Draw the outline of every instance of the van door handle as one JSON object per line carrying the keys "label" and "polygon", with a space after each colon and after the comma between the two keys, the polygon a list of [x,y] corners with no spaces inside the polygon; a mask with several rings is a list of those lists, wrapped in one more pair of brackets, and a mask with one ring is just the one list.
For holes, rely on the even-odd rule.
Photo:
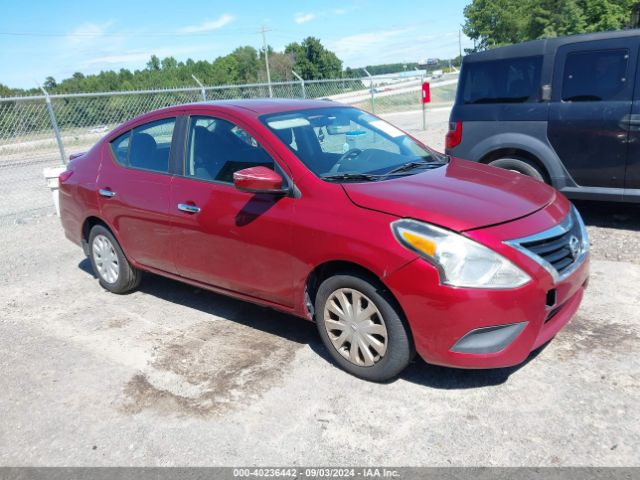
{"label": "van door handle", "polygon": [[100,196],[108,198],[114,197],[116,194],[117,193],[109,189],[99,189],[99,192],[98,192]]}
{"label": "van door handle", "polygon": [[185,212],[193,214],[198,213],[202,210],[198,206],[194,205],[179,203],[177,206],[178,209]]}

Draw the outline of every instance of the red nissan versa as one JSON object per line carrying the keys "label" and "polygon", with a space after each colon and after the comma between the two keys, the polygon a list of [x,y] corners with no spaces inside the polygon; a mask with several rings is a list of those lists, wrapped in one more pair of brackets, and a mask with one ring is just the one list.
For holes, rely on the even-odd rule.
{"label": "red nissan versa", "polygon": [[250,100],[194,104],[163,109],[136,118],[115,129],[84,155],[72,160],[60,179],[61,218],[67,238],[83,247],[103,287],[117,294],[137,288],[143,270],[264,305],[316,322],[323,342],[337,364],[355,376],[382,382],[402,372],[416,351],[427,363],[466,368],[506,367],[523,362],[532,351],[552,338],[575,314],[588,281],[589,242],[581,216],[555,189],[523,175],[438,154],[388,123],[361,110],[326,101]]}

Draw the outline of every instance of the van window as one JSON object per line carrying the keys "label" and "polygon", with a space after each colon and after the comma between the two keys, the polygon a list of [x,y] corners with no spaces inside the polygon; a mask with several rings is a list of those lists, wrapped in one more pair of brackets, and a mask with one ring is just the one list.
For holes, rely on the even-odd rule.
{"label": "van window", "polygon": [[627,68],[629,60],[629,52],[626,48],[617,50],[609,50],[578,52],[568,54],[565,62],[562,89],[562,100],[568,102],[605,101],[614,99],[624,88],[626,84]]}
{"label": "van window", "polygon": [[467,104],[523,103],[537,101],[539,96],[542,60],[542,56],[534,56],[482,62],[470,62],[465,64],[462,73],[462,85],[460,89],[462,93],[462,103]]}

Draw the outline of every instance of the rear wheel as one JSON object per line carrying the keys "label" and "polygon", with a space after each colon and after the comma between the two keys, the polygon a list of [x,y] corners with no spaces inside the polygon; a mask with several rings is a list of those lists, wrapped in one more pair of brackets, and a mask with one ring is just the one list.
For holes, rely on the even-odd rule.
{"label": "rear wheel", "polygon": [[543,182],[545,182],[545,177],[537,165],[529,160],[521,158],[502,158],[490,162],[489,165],[517,172]]}
{"label": "rear wheel", "polygon": [[384,381],[394,378],[407,366],[414,354],[409,331],[391,296],[385,291],[367,279],[355,274],[339,274],[325,280],[319,287],[315,303],[315,314],[318,330],[325,346],[336,363],[347,372],[364,379],[374,381]]}
{"label": "rear wheel", "polygon": [[110,231],[102,225],[96,225],[91,229],[89,237],[89,254],[91,263],[94,271],[98,277],[101,286],[111,292],[119,294],[126,293],[137,288],[141,279],[141,272],[130,264],[117,241]]}

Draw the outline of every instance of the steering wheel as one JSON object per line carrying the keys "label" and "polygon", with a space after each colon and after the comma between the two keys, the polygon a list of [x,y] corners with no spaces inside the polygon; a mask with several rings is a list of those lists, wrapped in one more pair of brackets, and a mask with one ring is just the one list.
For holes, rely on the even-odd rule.
{"label": "steering wheel", "polygon": [[350,149],[341,156],[331,169],[329,173],[334,174],[339,172],[343,162],[347,162],[352,160],[358,157],[362,152],[362,150],[357,148]]}

